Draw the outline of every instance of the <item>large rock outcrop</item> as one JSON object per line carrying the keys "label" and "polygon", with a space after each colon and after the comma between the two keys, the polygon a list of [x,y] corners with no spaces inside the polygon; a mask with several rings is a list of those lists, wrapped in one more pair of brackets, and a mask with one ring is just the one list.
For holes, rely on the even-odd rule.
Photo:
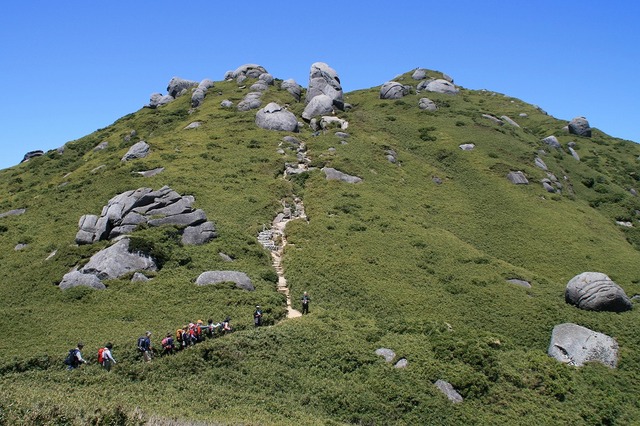
{"label": "large rock outcrop", "polygon": [[322,62],[317,62],[312,64],[310,69],[309,84],[308,90],[306,96],[306,101],[309,102],[316,96],[323,94],[328,96],[340,110],[344,109],[343,96],[343,92],[337,72],[327,64]]}
{"label": "large rock outcrop", "polygon": [[257,112],[255,122],[258,127],[269,130],[273,130],[294,132],[298,132],[298,122],[296,116],[273,101]]}
{"label": "large rock outcrop", "polygon": [[95,289],[102,290],[106,288],[101,280],[115,279],[123,276],[129,273],[139,271],[157,271],[158,267],[153,259],[145,254],[136,252],[131,252],[129,248],[130,241],[128,237],[121,237],[116,243],[100,251],[92,256],[87,264],[79,270],[75,269],[64,275],[59,285],[60,290],[65,290],[73,287],[82,286],[90,287]]}
{"label": "large rock outcrop", "polygon": [[194,108],[200,106],[204,99],[208,90],[214,86],[214,81],[207,79],[203,79],[199,84],[197,88],[193,91],[191,101],[191,106]]}
{"label": "large rock outcrop", "polygon": [[204,211],[193,209],[192,205],[195,200],[193,196],[182,196],[167,186],[155,191],[150,188],[142,188],[125,192],[114,197],[104,206],[100,216],[92,215],[83,215],[79,222],[79,230],[76,236],[76,243],[81,244],[90,244],[100,240],[111,239],[121,235],[132,233],[139,225],[144,224],[151,226],[174,225],[182,227],[183,244],[203,244],[217,236],[214,224],[208,221]]}
{"label": "large rock outcrop", "polygon": [[628,298],[623,289],[606,275],[598,272],[585,272],[572,278],[567,284],[565,292],[565,298],[566,302],[585,310],[621,312],[631,310],[633,306],[631,300]]}
{"label": "large rock outcrop", "polygon": [[591,137],[592,132],[589,123],[585,117],[576,117],[571,120],[568,125],[568,129],[570,134],[575,134],[579,136],[587,137]]}
{"label": "large rock outcrop", "polygon": [[198,82],[189,80],[186,80],[179,77],[173,77],[170,81],[167,87],[167,91],[169,96],[176,98],[188,92],[189,89],[193,87],[198,85]]}
{"label": "large rock outcrop", "polygon": [[380,99],[398,99],[403,97],[409,94],[410,90],[409,86],[405,86],[397,82],[393,81],[385,82],[381,87],[379,95]]}
{"label": "large rock outcrop", "polygon": [[288,79],[281,82],[281,89],[285,90],[293,96],[296,101],[300,101],[303,88],[296,81],[292,79]]}
{"label": "large rock outcrop", "polygon": [[246,273],[237,271],[206,271],[199,275],[195,282],[199,286],[211,285],[226,282],[231,282],[235,283],[236,287],[249,291],[253,291],[255,289],[250,279]]}
{"label": "large rock outcrop", "polygon": [[150,146],[144,141],[139,141],[130,148],[126,154],[122,157],[121,161],[123,162],[146,157],[150,151]]}
{"label": "large rock outcrop", "polygon": [[566,323],[555,326],[552,332],[551,341],[548,350],[548,354],[561,362],[576,366],[581,366],[588,362],[599,362],[610,367],[615,368],[617,364],[618,352],[618,344],[614,339],[606,335],[572,323]]}
{"label": "large rock outcrop", "polygon": [[459,93],[459,89],[452,83],[444,79],[435,79],[437,80],[425,81],[424,84],[421,83],[418,87],[419,90],[425,90],[431,92],[447,94],[455,95],[455,94]]}
{"label": "large rock outcrop", "polygon": [[313,117],[325,115],[330,113],[334,111],[333,104],[333,100],[327,95],[322,94],[314,97],[307,105],[302,114],[302,118],[307,121],[310,121]]}
{"label": "large rock outcrop", "polygon": [[235,79],[240,85],[243,81],[248,78],[259,78],[263,74],[267,73],[267,70],[263,67],[259,65],[255,64],[245,64],[240,66],[233,71],[228,71],[225,75],[225,80],[231,79]]}

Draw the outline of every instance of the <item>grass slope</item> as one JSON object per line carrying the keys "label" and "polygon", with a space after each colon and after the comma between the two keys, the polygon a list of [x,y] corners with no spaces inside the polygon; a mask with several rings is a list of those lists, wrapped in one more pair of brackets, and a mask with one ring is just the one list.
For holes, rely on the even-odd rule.
{"label": "grass slope", "polygon": [[[364,179],[359,185],[329,181],[316,169],[287,181],[281,178],[285,162],[295,162],[295,151],[275,152],[284,134],[256,128],[255,113],[220,108],[222,98],[238,102],[248,90],[230,82],[217,82],[200,108],[190,112],[188,96],[155,110],[143,109],[66,146],[63,154],[53,152],[0,172],[0,212],[27,207],[25,215],[0,218],[0,328],[6,337],[0,341],[0,424],[136,424],[153,419],[176,419],[233,424],[527,424],[531,422],[577,424],[630,424],[638,417],[640,345],[636,336],[637,309],[623,314],[585,312],[564,304],[564,286],[574,275],[589,270],[607,273],[631,295],[640,293],[640,236],[636,228],[619,227],[614,221],[637,222],[638,200],[628,191],[637,184],[638,145],[595,132],[590,139],[567,134],[561,128],[566,124],[519,100],[491,92],[462,89],[458,96],[427,94],[440,108],[435,113],[418,110],[419,93],[396,100],[379,100],[377,87],[345,95],[354,108],[338,115],[350,122],[346,145],[330,132],[314,136],[308,128],[296,136],[305,141],[314,167],[333,167]],[[97,214],[110,198],[129,189],[166,186],[192,196],[218,228],[220,237],[201,247],[181,247],[173,227],[135,231],[167,261],[151,281],[133,284],[125,278],[108,282],[106,292],[78,288],[62,292],[56,286],[64,274],[109,243],[76,247],[73,241],[81,214]],[[593,364],[575,370],[545,355],[553,325],[571,321],[615,337],[622,348],[618,369]],[[284,268],[295,302],[306,289],[312,296],[311,316],[285,321],[285,299],[277,292],[270,254],[257,243],[256,235],[295,194],[304,200],[309,221],[288,224]],[[133,342],[148,328],[157,337],[195,319],[221,319],[229,314],[239,331],[145,366],[137,359]],[[94,359],[98,347],[111,340],[119,363],[109,375],[93,364],[71,374],[62,368],[62,359],[77,340],[85,341],[85,354]],[[192,283],[203,270],[232,269],[248,273],[257,289],[249,293],[228,286],[198,287]],[[533,164],[539,155],[564,186],[560,194],[548,194],[538,182],[548,176]],[[122,163],[119,159],[137,140],[146,140],[153,148],[148,158]],[[262,99],[288,105],[299,116],[305,106],[275,86]],[[431,384],[438,379],[450,381],[466,400],[454,406]],[[406,369],[395,369],[373,353],[379,347],[391,348],[410,363]],[[553,134],[565,145],[574,140],[581,162],[565,151],[549,149],[540,139]],[[254,330],[250,314],[257,303],[264,307],[267,327]],[[513,117],[522,127],[497,126],[481,114]],[[524,171],[531,184],[515,187],[504,178],[511,171]],[[164,166],[160,175],[144,179],[134,172]],[[505,283],[512,277],[532,282],[531,290]],[[385,150],[395,150],[398,164],[387,162]],[[475,143],[473,152],[459,150],[461,143]],[[218,256],[221,251],[236,259],[229,265]],[[204,123],[198,129],[182,130],[194,120]],[[29,244],[24,250],[13,250],[17,243]],[[409,73],[397,80],[410,85]],[[107,150],[92,150],[106,140]]]}

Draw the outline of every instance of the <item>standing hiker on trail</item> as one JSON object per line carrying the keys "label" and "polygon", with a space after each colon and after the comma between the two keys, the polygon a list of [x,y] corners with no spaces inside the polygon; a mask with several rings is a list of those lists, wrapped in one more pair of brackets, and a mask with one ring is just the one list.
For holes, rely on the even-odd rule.
{"label": "standing hiker on trail", "polygon": [[228,315],[222,323],[221,330],[222,335],[232,332],[232,329],[230,325],[231,318]]}
{"label": "standing hiker on trail", "polygon": [[82,358],[81,351],[84,346],[82,342],[79,342],[76,348],[70,350],[64,362],[67,366],[67,370],[72,370],[79,367],[79,366],[88,362]]}
{"label": "standing hiker on trail", "polygon": [[140,337],[138,340],[138,350],[142,353],[144,362],[150,362],[152,357],[152,348],[150,339],[151,331],[147,331],[144,336]]}
{"label": "standing hiker on trail", "polygon": [[173,338],[171,333],[167,333],[166,337],[161,341],[162,348],[163,350],[162,355],[168,355],[173,353],[175,349],[175,346]]}
{"label": "standing hiker on trail", "polygon": [[308,314],[309,312],[309,306],[310,298],[307,292],[305,291],[301,299],[302,305],[302,314]]}
{"label": "standing hiker on trail", "polygon": [[98,352],[98,362],[103,366],[106,371],[110,371],[113,364],[117,363],[116,362],[112,355],[111,350],[113,346],[111,343],[107,343],[104,348],[101,348]]}
{"label": "standing hiker on trail", "polygon": [[262,319],[263,313],[259,305],[258,306],[257,304],[256,309],[253,315],[254,319],[254,326],[257,327],[258,327],[262,325]]}

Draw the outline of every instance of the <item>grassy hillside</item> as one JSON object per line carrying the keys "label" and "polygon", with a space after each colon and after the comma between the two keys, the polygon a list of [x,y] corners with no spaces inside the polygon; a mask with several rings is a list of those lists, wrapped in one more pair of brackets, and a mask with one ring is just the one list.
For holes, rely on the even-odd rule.
{"label": "grassy hillside", "polygon": [[[0,424],[134,424],[171,419],[218,424],[526,424],[631,424],[640,417],[640,343],[637,338],[638,309],[620,314],[582,311],[564,303],[564,286],[574,276],[585,271],[605,272],[631,296],[640,292],[640,235],[637,229],[616,225],[616,221],[638,222],[639,200],[629,192],[637,185],[639,146],[595,131],[590,139],[565,133],[565,123],[520,100],[491,92],[462,89],[458,95],[413,93],[399,100],[379,100],[377,87],[346,94],[352,109],[338,115],[350,122],[345,145],[331,131],[316,135],[307,127],[295,136],[305,141],[314,169],[287,181],[281,177],[286,162],[296,162],[295,151],[276,152],[285,133],[259,129],[254,123],[255,113],[219,107],[223,98],[238,103],[249,90],[232,82],[217,82],[198,109],[191,111],[188,95],[158,109],[142,109],[57,151],[0,172],[0,212],[26,207],[26,214],[0,218],[0,327],[6,339],[0,340]],[[216,225],[220,237],[202,246],[180,246],[173,227],[141,229],[135,233],[162,253],[166,261],[150,282],[131,283],[128,278],[108,281],[106,291],[77,288],[61,292],[56,285],[71,268],[82,263],[108,243],[77,247],[73,242],[82,214],[98,214],[110,198],[129,189],[164,186],[195,197],[195,203]],[[617,370],[596,363],[574,369],[546,356],[552,327],[563,322],[573,322],[614,337],[621,347]],[[309,220],[289,222],[283,264],[294,302],[307,290],[312,298],[311,315],[287,321],[285,297],[278,293],[270,253],[259,245],[256,236],[294,195],[303,199]],[[199,344],[184,352],[143,365],[135,351],[135,339],[149,328],[157,347],[163,334],[198,319],[219,321],[229,314],[237,332]],[[229,285],[198,287],[193,282],[202,271],[232,269],[248,273],[257,290],[248,293]],[[72,372],[65,371],[62,360],[79,339],[93,364]],[[263,95],[263,105],[274,100],[299,116],[305,107],[276,85]],[[117,366],[108,374],[94,363],[98,346],[113,341]],[[533,163],[538,155],[563,185],[561,193],[549,194],[539,182],[548,175]],[[364,179],[359,185],[327,180],[319,169],[325,165]],[[124,163],[119,160],[138,139],[152,145],[149,157]],[[451,383],[466,400],[453,405],[432,384],[440,378]],[[382,346],[407,359],[408,368],[398,370],[373,353]],[[254,329],[251,314],[256,303],[264,307],[266,327]],[[512,117],[522,127],[498,126],[481,114]],[[525,172],[531,184],[513,186],[504,176],[517,170]],[[416,106],[424,95],[435,101],[439,111],[425,112]],[[540,140],[554,134],[565,148],[552,150]],[[165,166],[163,173],[147,179],[134,172]],[[530,290],[505,282],[513,277],[531,282]],[[574,140],[580,161],[564,149]],[[389,149],[397,153],[396,165],[384,158]],[[198,129],[182,130],[194,120],[204,123]],[[471,152],[459,149],[462,142],[477,145]],[[223,262],[220,251],[236,259],[233,263]],[[408,73],[397,80],[415,86]],[[105,140],[109,146],[100,152],[92,149]]]}

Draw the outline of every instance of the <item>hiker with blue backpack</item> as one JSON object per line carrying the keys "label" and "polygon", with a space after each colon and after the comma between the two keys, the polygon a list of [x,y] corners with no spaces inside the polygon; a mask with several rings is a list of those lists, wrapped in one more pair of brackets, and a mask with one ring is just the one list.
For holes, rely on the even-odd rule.
{"label": "hiker with blue backpack", "polygon": [[150,337],[152,333],[151,331],[147,331],[144,336],[139,337],[137,343],[139,352],[141,352],[145,362],[150,362],[152,357],[152,349]]}
{"label": "hiker with blue backpack", "polygon": [[70,350],[64,362],[68,370],[72,370],[77,368],[84,364],[88,362],[82,358],[81,350],[84,346],[82,342],[79,342],[76,348]]}

